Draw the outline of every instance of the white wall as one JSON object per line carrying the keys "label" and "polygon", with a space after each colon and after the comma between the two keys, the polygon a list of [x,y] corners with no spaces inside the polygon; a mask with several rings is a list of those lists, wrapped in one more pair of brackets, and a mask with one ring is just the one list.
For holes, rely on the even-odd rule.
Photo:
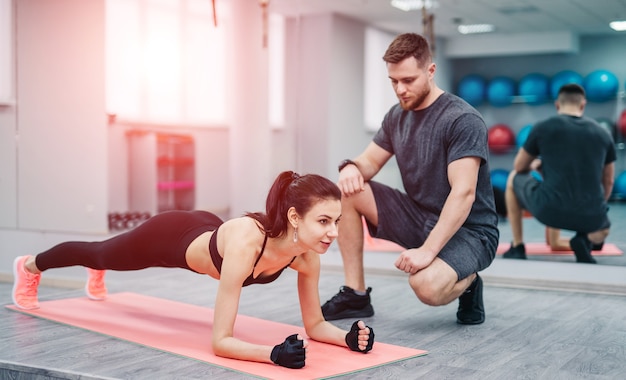
{"label": "white wall", "polygon": [[[330,178],[338,178],[337,166],[340,161],[347,158],[353,158],[365,148],[371,139],[371,134],[367,132],[364,114],[364,92],[365,68],[364,64],[365,54],[365,27],[363,23],[339,16],[333,16],[332,31],[332,37],[330,41],[330,57],[328,105],[328,134],[325,144],[328,150],[325,157],[327,158],[325,169]],[[312,152],[313,157],[321,155]],[[383,65],[382,59],[378,62]]]}
{"label": "white wall", "polygon": [[17,228],[17,155],[16,132],[16,111],[14,106],[0,106],[0,228]]}
{"label": "white wall", "polygon": [[15,227],[17,223],[17,200],[16,171],[17,171],[15,138],[16,134],[16,122],[14,76],[14,31],[13,8],[11,0],[0,0],[0,227]]}
{"label": "white wall", "polygon": [[68,237],[77,235],[87,239],[107,234],[107,140],[104,101],[104,0],[79,1],[69,0],[32,0],[28,1],[14,1],[15,67],[11,75],[16,87],[16,103],[0,109],[0,267],[2,273],[10,273],[14,256],[43,249]]}
{"label": "white wall", "polygon": [[104,1],[44,0],[16,1],[17,27],[17,106],[18,219],[19,229],[99,233],[107,232],[107,145],[104,76]]}

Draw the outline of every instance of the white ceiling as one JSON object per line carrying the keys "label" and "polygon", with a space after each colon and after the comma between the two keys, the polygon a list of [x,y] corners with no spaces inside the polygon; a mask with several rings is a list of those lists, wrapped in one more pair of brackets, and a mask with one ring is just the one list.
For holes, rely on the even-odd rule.
{"label": "white ceiling", "polygon": [[[428,11],[434,15],[434,36],[446,38],[460,36],[456,28],[458,24],[490,23],[496,26],[496,33],[503,34],[537,32],[550,32],[567,31],[577,35],[612,34],[626,34],[626,32],[615,32],[608,26],[609,22],[617,19],[626,20],[626,0],[437,0],[438,6]],[[269,0],[269,6],[271,11],[293,16],[332,12],[360,20],[394,33],[411,32],[423,33],[422,10],[406,12],[390,7],[390,0]]]}

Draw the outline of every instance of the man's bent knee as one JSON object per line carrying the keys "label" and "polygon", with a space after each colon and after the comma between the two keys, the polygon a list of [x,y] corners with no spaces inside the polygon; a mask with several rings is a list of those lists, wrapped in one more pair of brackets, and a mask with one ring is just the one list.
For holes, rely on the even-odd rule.
{"label": "man's bent knee", "polygon": [[441,292],[436,291],[435,289],[424,286],[420,286],[416,287],[412,284],[411,285],[412,289],[420,301],[425,304],[431,306],[439,306],[444,305],[448,302],[444,302],[444,298],[441,296]]}
{"label": "man's bent knee", "polygon": [[455,270],[445,262],[439,258],[435,258],[431,264],[427,267],[413,275],[409,275],[409,284],[419,300],[425,304],[432,306],[439,306],[448,304],[458,297],[458,285],[464,281],[458,281],[458,276]]}
{"label": "man's bent knee", "polygon": [[409,276],[409,283],[412,289],[420,301],[425,304],[431,306],[440,306],[449,303],[448,296],[448,290],[437,283],[433,281],[429,281],[426,275],[419,272],[416,274]]}
{"label": "man's bent knee", "polygon": [[595,232],[589,233],[588,236],[589,239],[592,243],[597,244],[603,243],[608,236],[610,231],[609,229],[603,229],[605,230],[600,230]]}

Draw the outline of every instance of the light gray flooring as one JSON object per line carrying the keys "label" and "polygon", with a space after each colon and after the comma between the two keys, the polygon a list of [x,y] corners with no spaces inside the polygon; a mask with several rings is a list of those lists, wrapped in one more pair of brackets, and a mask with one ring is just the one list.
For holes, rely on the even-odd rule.
{"label": "light gray flooring", "polygon": [[[573,263],[573,258],[559,257],[559,262],[533,257],[526,261],[498,259],[484,272],[487,321],[480,326],[462,326],[455,323],[456,303],[441,307],[429,307],[420,303],[407,285],[406,277],[392,268],[394,253],[368,253],[366,263],[368,267],[367,283],[373,288],[372,296],[376,315],[365,321],[375,329],[377,341],[430,351],[428,355],[341,377],[348,379],[623,379],[626,372],[626,298],[620,290],[626,283],[626,269],[621,265],[594,265]],[[103,378],[126,379],[246,379],[254,377],[90,332],[35,318],[0,308],[0,379],[80,379]],[[176,269],[150,269],[145,271],[108,274],[109,291],[129,291],[209,307],[213,305],[217,282],[203,276]],[[275,283],[245,287],[240,306],[240,314],[301,326],[293,271],[287,271]],[[324,267],[320,284],[322,302],[331,297],[342,283],[339,253],[334,247],[323,258]],[[42,286],[39,293],[42,301],[83,295],[79,283],[75,289]],[[626,213],[621,213],[617,221],[613,216],[614,230],[609,240],[626,250],[624,240]],[[11,282],[0,282],[0,296],[4,304],[10,303]],[[528,229],[529,241],[538,241],[543,227],[536,225]],[[333,322],[347,329],[351,320]],[[611,208],[624,212],[626,204]],[[506,241],[506,224],[502,224],[502,234]],[[367,360],[367,356],[356,355],[355,360]],[[604,294],[613,288],[616,294]],[[584,286],[573,286],[580,281]]]}
{"label": "light gray flooring", "polygon": [[[486,322],[478,326],[462,326],[455,323],[456,304],[436,308],[423,305],[416,300],[402,276],[368,275],[368,282],[374,289],[372,294],[376,315],[366,321],[374,328],[379,341],[404,346],[428,350],[429,355],[343,377],[365,379],[445,379],[621,379],[626,371],[626,299],[622,296],[603,295],[541,290],[514,289],[485,286]],[[0,312],[2,321],[0,357],[2,361],[48,369],[67,370],[77,373],[124,379],[245,379],[253,377],[97,334],[27,316],[4,308]],[[217,283],[194,274],[165,269],[145,271],[141,280],[118,280],[110,284],[111,291],[130,291],[211,307]],[[301,325],[295,289],[295,276],[289,271],[274,284],[249,287],[244,291],[240,313],[279,322]],[[342,280],[342,275],[327,270],[322,277],[320,294],[330,298]],[[81,291],[43,287],[40,292],[42,300],[83,295]],[[0,284],[0,295],[6,300],[10,299],[10,284]],[[351,321],[339,321],[338,326],[347,327]],[[356,356],[354,360],[366,360],[367,356]]]}

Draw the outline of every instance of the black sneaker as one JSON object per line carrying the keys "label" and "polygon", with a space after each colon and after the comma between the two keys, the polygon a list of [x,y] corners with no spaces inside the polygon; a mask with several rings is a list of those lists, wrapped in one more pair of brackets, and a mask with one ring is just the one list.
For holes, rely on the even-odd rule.
{"label": "black sneaker", "polygon": [[586,263],[596,263],[596,261],[591,254],[592,244],[585,233],[577,233],[570,241],[570,245],[575,254],[577,262]]}
{"label": "black sneaker", "polygon": [[592,251],[602,251],[603,249],[604,242],[600,243],[592,243]]}
{"label": "black sneaker", "polygon": [[474,281],[459,298],[459,305],[457,313],[457,323],[471,325],[480,324],[484,322],[485,318],[485,314],[482,294],[483,290],[483,283],[481,277],[477,274]]}
{"label": "black sneaker", "polygon": [[527,259],[525,250],[525,246],[523,243],[516,246],[515,245],[514,247],[512,242],[511,245],[509,249],[502,255],[503,258],[518,259]]}
{"label": "black sneaker", "polygon": [[322,313],[327,321],[348,318],[355,318],[370,317],[374,315],[374,310],[371,304],[370,294],[372,289],[368,287],[365,295],[357,295],[352,288],[346,286],[342,286],[339,292],[335,295],[322,306]]}

